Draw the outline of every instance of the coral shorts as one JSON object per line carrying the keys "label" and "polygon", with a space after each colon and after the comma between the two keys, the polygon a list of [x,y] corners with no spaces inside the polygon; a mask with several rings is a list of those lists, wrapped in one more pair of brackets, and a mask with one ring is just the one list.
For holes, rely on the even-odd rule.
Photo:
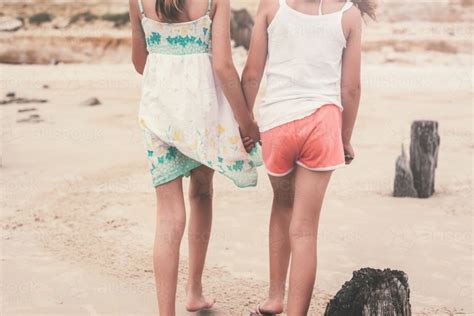
{"label": "coral shorts", "polygon": [[262,148],[263,152],[263,159],[268,173],[273,176],[284,176],[289,174],[294,170],[297,165],[312,171],[332,171],[345,165],[344,153],[341,133],[342,125],[342,112],[340,108],[333,104],[329,104],[318,108],[312,115],[279,126],[262,133],[261,137],[263,144]]}

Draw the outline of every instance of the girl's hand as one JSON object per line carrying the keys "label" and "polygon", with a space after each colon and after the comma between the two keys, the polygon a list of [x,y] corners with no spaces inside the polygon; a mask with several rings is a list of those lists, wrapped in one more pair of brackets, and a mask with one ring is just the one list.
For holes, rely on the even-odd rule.
{"label": "girl's hand", "polygon": [[256,144],[252,138],[248,137],[244,137],[242,140],[244,147],[247,153],[249,153],[255,148]]}
{"label": "girl's hand", "polygon": [[355,158],[355,153],[353,148],[351,144],[349,143],[345,143],[343,146],[344,150],[345,160],[346,165],[350,165],[353,161]]}
{"label": "girl's hand", "polygon": [[255,120],[251,120],[247,124],[240,126],[240,131],[243,143],[246,150],[249,154],[252,151],[255,146],[255,144],[260,142],[260,133],[259,128],[256,121]]}

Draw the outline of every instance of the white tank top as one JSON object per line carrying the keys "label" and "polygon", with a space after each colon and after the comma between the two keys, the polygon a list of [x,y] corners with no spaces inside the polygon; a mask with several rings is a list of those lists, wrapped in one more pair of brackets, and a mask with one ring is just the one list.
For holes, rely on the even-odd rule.
{"label": "white tank top", "polygon": [[308,15],[295,10],[288,6],[285,0],[280,0],[280,7],[268,29],[268,55],[266,71],[267,83],[266,95],[259,109],[259,124],[262,132],[278,126],[310,115],[318,108],[326,104],[335,104],[342,109],[341,98],[341,66],[343,51],[346,46],[346,40],[342,26],[343,13],[352,6],[352,2],[347,2],[340,11],[323,15],[321,8],[324,4],[322,0],[318,15]]}

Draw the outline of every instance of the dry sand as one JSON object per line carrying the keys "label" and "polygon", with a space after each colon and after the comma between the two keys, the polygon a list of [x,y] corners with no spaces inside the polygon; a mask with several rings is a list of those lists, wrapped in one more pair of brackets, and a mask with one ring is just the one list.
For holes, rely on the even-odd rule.
{"label": "dry sand", "polygon": [[[128,32],[102,25],[96,29],[79,27],[69,30],[40,29],[19,31],[16,42],[11,35],[0,34],[0,56],[13,55],[11,49],[26,50],[25,57],[48,62],[52,53],[78,61],[96,62],[92,65],[25,66],[0,65],[0,97],[13,90],[19,97],[46,98],[49,103],[0,106],[1,120],[1,248],[0,315],[156,315],[151,255],[154,230],[154,196],[137,119],[140,79],[129,63]],[[423,12],[419,7],[402,10],[403,3],[393,11],[383,7],[380,27],[368,26],[364,59],[362,106],[354,140],[357,158],[351,167],[337,171],[332,180],[321,219],[318,275],[310,315],[322,315],[327,302],[351,276],[352,271],[365,267],[401,269],[408,274],[414,315],[436,315],[473,314],[472,162],[473,145],[471,16],[459,6],[442,12],[443,0],[439,4]],[[221,176],[216,176],[214,227],[205,275],[205,291],[218,300],[218,308],[214,315],[244,315],[265,296],[267,284],[267,228],[272,194],[265,171],[261,168],[258,188],[239,190]],[[410,123],[417,119],[432,119],[440,122],[441,148],[436,179],[436,195],[427,200],[391,198],[395,164],[402,143],[409,147]],[[21,5],[20,15],[52,8],[63,15],[85,11],[80,5],[56,8],[51,1],[35,1],[35,6]],[[187,248],[185,238],[182,248],[179,299],[180,315],[188,315],[182,310]],[[126,6],[110,1],[96,2],[100,12],[123,11]],[[78,106],[82,101],[95,95],[104,103],[96,107]],[[13,1],[5,1],[4,14],[11,15],[20,4]],[[256,1],[231,1],[235,7],[244,6],[254,12]],[[245,51],[236,48],[234,57],[240,69],[245,59]],[[39,114],[39,122],[17,122]],[[31,112],[17,112],[27,108],[37,108]],[[57,51],[54,45],[62,46],[65,50]],[[418,13],[421,21],[412,21]],[[48,45],[38,49],[46,39]],[[414,28],[425,30],[419,34]]]}
{"label": "dry sand", "polygon": [[[136,119],[140,80],[129,65],[60,65],[56,66],[2,66],[2,96],[8,91],[16,91],[20,96],[46,98],[51,102],[44,104],[2,106],[2,311],[2,315],[81,314],[143,315],[155,313],[151,250],[154,226],[154,198]],[[411,287],[411,300],[415,314],[448,315],[454,311],[472,314],[472,96],[470,92],[469,71],[466,67],[420,67],[397,65],[367,65],[364,71],[364,98],[354,142],[358,157],[353,165],[336,173],[327,197],[321,221],[318,280],[311,310],[314,315],[321,315],[327,301],[351,275],[352,271],[365,266],[400,269],[408,273]],[[215,221],[205,280],[206,291],[218,300],[220,313],[228,315],[243,315],[266,294],[267,228],[272,191],[262,169],[259,183],[256,189],[238,190],[222,177],[216,176]],[[434,119],[439,121],[442,141],[435,196],[427,200],[391,198],[395,159],[402,143],[408,145],[410,124],[413,119]],[[35,106],[44,121],[40,123],[16,123],[30,113],[17,113],[18,109]],[[104,105],[96,107],[80,107],[78,103],[91,96],[98,96]],[[185,279],[186,245],[184,241],[179,296],[181,304],[183,297],[182,284]]]}

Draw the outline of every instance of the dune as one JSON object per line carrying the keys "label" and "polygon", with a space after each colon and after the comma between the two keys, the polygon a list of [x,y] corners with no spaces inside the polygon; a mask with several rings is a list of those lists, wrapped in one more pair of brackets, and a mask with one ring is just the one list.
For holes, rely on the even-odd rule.
{"label": "dune", "polygon": [[[101,18],[106,14],[126,14],[128,9],[126,5],[110,1],[99,2],[94,0],[85,7],[72,1],[34,2],[34,7],[25,3],[21,4],[11,1],[2,5],[3,16],[18,17],[25,21],[24,27],[17,32],[0,32],[0,62],[14,64],[86,63],[129,63],[130,37],[128,26],[114,27],[114,23],[105,21]],[[364,31],[364,51],[372,51],[381,52],[387,48],[405,52],[440,52],[450,54],[470,54],[472,47],[473,20],[469,9],[473,8],[460,1],[453,2],[439,1],[436,5],[430,6],[403,1],[395,3],[385,3],[380,6],[377,23],[368,21]],[[235,9],[246,9],[254,15],[257,8],[257,1],[231,1]],[[43,12],[50,14],[53,21],[37,25],[28,22],[32,15]],[[81,18],[73,23],[74,18],[85,14],[92,18],[88,23]]]}

